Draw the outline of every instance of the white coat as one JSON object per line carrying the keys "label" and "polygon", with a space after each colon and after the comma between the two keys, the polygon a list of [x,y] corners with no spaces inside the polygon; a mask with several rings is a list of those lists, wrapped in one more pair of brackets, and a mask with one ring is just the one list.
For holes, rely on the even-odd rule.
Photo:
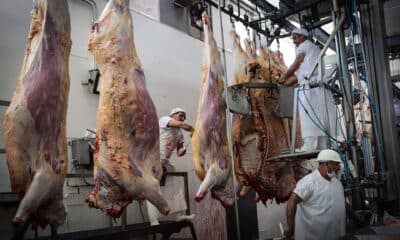
{"label": "white coat", "polygon": [[329,181],[322,177],[318,169],[303,178],[298,182],[294,191],[303,201],[297,205],[297,209],[295,219],[295,240],[321,240],[334,240],[344,235],[345,235],[345,223],[346,219],[345,212],[345,206],[344,191],[342,185],[338,179],[333,178]]}
{"label": "white coat", "polygon": [[[305,78],[309,75],[314,64],[318,61],[318,57],[321,51],[318,46],[317,46],[307,39],[296,48],[296,56],[302,53],[305,55],[303,62],[300,65],[296,72],[296,76],[300,87],[297,89],[298,93],[298,101],[304,105],[299,104],[299,113],[301,125],[302,138],[311,137],[317,138],[319,136],[325,136],[326,134],[310,119],[309,114],[312,119],[321,125],[333,136],[336,137],[336,109],[333,98],[330,92],[323,87],[309,89],[307,83],[318,83],[322,79],[318,79],[319,73],[319,69],[318,67],[306,82]],[[324,65],[323,60],[322,63]]]}

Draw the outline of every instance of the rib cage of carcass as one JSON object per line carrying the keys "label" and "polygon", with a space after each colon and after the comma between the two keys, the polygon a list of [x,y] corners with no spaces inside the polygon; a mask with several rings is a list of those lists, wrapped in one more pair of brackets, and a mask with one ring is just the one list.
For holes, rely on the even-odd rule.
{"label": "rib cage of carcass", "polygon": [[[233,147],[235,167],[235,174],[240,185],[241,189],[240,195],[243,196],[252,188],[257,192],[259,199],[265,203],[268,199],[274,199],[278,203],[286,201],[289,197],[298,179],[304,174],[299,165],[294,162],[273,162],[265,161],[269,158],[279,155],[283,149],[288,149],[290,142],[288,134],[289,132],[288,125],[283,121],[288,121],[277,116],[275,112],[279,103],[279,93],[276,89],[260,88],[250,88],[247,91],[251,108],[251,115],[234,114],[232,128]],[[258,49],[259,55],[256,54],[254,44],[250,41],[245,41],[246,51],[241,48],[239,36],[234,32],[232,32],[234,51],[234,79],[236,84],[247,83],[269,83],[276,84],[281,76],[287,71],[280,52],[274,52],[266,47],[262,46]],[[298,130],[296,134],[296,145],[298,148],[301,144],[301,132]],[[286,81],[292,83],[294,75]],[[297,128],[300,129],[298,121]]]}

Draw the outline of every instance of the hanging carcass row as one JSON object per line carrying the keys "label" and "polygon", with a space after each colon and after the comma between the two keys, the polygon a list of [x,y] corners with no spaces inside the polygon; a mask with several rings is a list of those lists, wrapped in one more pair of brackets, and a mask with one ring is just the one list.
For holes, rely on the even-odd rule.
{"label": "hanging carcass row", "polygon": [[19,193],[22,198],[16,214],[13,220],[13,224],[23,224],[30,220],[34,228],[38,226],[44,227],[49,224],[55,226],[63,224],[66,218],[66,214],[63,203],[63,185],[67,168],[66,118],[69,86],[69,76],[68,69],[71,44],[70,33],[70,20],[67,0],[54,1],[50,0],[35,0],[32,12],[32,20],[22,68],[17,85],[9,107],[6,111],[3,124],[6,153],[12,191]]}
{"label": "hanging carcass row", "polygon": [[[270,88],[258,88],[248,89],[247,91],[251,108],[251,115],[234,114],[232,134],[235,165],[235,172],[238,182],[243,186],[247,186],[241,190],[241,196],[247,193],[250,187],[256,190],[260,199],[264,202],[269,199],[274,199],[279,203],[287,200],[297,181],[303,174],[298,165],[294,163],[278,162],[267,162],[266,159],[279,155],[281,151],[288,148],[290,143],[287,134],[289,130],[285,131],[284,121],[275,114],[278,104],[278,89],[270,85]],[[260,55],[256,57],[255,50],[251,51],[251,44],[246,42],[247,55],[240,45],[239,38],[236,33],[232,33],[234,50],[234,78],[236,84],[246,83],[265,83],[276,84],[279,79],[279,76],[284,74],[287,69],[279,53],[270,51],[267,47],[261,47],[259,50]],[[295,139],[301,139],[299,131]],[[296,146],[302,143],[296,140]]]}
{"label": "hanging carcass row", "polygon": [[204,42],[204,46],[201,89],[194,134],[193,132],[192,141],[193,157],[196,174],[202,181],[195,198],[198,201],[204,198],[208,191],[211,191],[212,196],[217,199],[225,206],[232,205],[234,198],[234,194],[231,170],[230,156],[226,131],[226,110],[223,98],[224,84],[223,80],[224,74],[219,51],[209,25],[209,18],[207,14],[203,12]]}
{"label": "hanging carcass row", "polygon": [[161,213],[168,214],[169,210],[166,202],[161,194],[159,183],[162,174],[162,170],[159,155],[159,127],[155,107],[146,87],[144,74],[134,45],[132,20],[128,0],[110,0],[107,4],[98,21],[93,24],[93,28],[89,38],[89,50],[94,56],[98,64],[100,72],[100,96],[96,124],[97,131],[94,158],[94,175],[95,187],[87,200],[89,206],[99,208],[112,217],[119,217],[126,206],[133,200],[141,201],[146,199],[156,206]]}

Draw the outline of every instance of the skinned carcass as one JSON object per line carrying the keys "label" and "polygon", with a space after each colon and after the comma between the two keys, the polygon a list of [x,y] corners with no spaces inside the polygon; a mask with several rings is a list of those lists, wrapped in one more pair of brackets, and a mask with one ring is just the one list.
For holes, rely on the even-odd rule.
{"label": "skinned carcass", "polygon": [[223,67],[221,63],[220,54],[210,28],[208,15],[203,13],[204,40],[203,71],[199,102],[194,132],[192,138],[193,157],[196,174],[202,181],[195,198],[198,201],[204,198],[207,192],[211,190],[212,196],[217,199],[225,206],[233,204],[234,194],[232,181],[230,157],[226,129],[226,111],[223,99],[224,84],[223,79]]}
{"label": "skinned carcass", "polygon": [[[303,174],[300,168],[296,163],[278,162],[267,162],[267,159],[276,156],[289,147],[290,142],[285,134],[283,120],[275,114],[279,102],[279,93],[277,88],[262,88],[252,89],[247,90],[251,108],[251,115],[233,114],[233,127],[232,131],[236,178],[242,187],[240,194],[242,197],[252,188],[257,192],[258,198],[264,202],[269,199],[274,199],[279,203],[287,200],[297,181]],[[232,32],[234,51],[233,49],[234,61],[234,78],[236,84],[249,82],[258,83],[277,83],[281,75],[285,73],[287,69],[283,62],[281,55],[277,52],[273,52],[264,47],[259,48],[260,56],[256,56],[251,49],[251,43],[245,42],[247,55],[241,48],[238,35]],[[301,139],[299,135],[297,139]]]}
{"label": "skinned carcass", "polygon": [[132,20],[128,0],[110,0],[107,4],[98,21],[93,24],[93,28],[89,38],[89,50],[94,56],[98,64],[101,75],[100,94],[96,126],[97,130],[94,157],[94,174],[95,188],[87,199],[89,206],[99,208],[104,212],[113,217],[119,217],[126,206],[133,200],[142,201],[146,199],[156,206],[161,213],[166,215],[169,211],[167,204],[161,194],[159,183],[162,173],[159,151],[159,128],[157,116],[154,104],[146,88],[144,74],[136,52],[133,36]]}
{"label": "skinned carcass", "polygon": [[19,193],[22,198],[12,223],[21,225],[31,221],[34,228],[38,226],[44,227],[48,225],[58,226],[64,223],[66,216],[63,200],[63,185],[67,168],[67,161],[66,117],[69,87],[69,76],[68,69],[71,44],[70,33],[70,20],[67,0],[54,1],[50,0],[35,0],[33,10],[31,11],[32,19],[29,36],[22,68],[17,85],[9,107],[6,112],[3,124],[6,154],[12,191]]}
{"label": "skinned carcass", "polygon": [[[260,104],[257,102],[260,97],[264,95],[265,90],[263,89],[257,91],[253,90],[247,90],[250,97],[252,114],[250,115],[233,114],[232,132],[234,157],[235,163],[235,173],[239,183],[249,186],[247,178],[250,176],[255,176],[257,173],[260,165],[260,161],[268,156],[276,155],[278,150],[272,138],[273,137],[272,130],[269,125],[265,123],[262,113],[262,109],[258,109]],[[233,31],[231,34],[233,38],[234,70],[234,79],[237,84],[249,82],[248,74],[254,69],[246,71],[248,62],[254,60],[254,53],[251,42],[246,41],[246,52],[241,48],[239,36]],[[269,146],[272,151],[266,150]],[[264,147],[266,143],[267,147],[265,149]]]}

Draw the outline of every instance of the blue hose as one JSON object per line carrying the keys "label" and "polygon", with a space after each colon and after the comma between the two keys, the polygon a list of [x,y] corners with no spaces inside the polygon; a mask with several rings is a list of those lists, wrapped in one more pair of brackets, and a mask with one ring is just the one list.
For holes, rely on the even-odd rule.
{"label": "blue hose", "polygon": [[[298,96],[300,91],[305,91],[304,86],[302,86],[302,89],[298,89],[297,94],[297,98],[299,103],[311,121],[323,132],[327,135],[333,148],[339,155],[344,166],[344,173],[347,178],[351,177],[350,171],[347,160],[345,155],[340,149],[338,144],[336,143],[340,142],[335,138],[329,134],[328,130],[324,128],[314,109],[310,103],[310,102],[305,94],[305,97],[310,107],[312,112],[314,115],[316,119],[313,119],[313,118],[310,114],[305,107],[303,103],[299,98]],[[338,120],[336,120],[337,122],[338,124]]]}

